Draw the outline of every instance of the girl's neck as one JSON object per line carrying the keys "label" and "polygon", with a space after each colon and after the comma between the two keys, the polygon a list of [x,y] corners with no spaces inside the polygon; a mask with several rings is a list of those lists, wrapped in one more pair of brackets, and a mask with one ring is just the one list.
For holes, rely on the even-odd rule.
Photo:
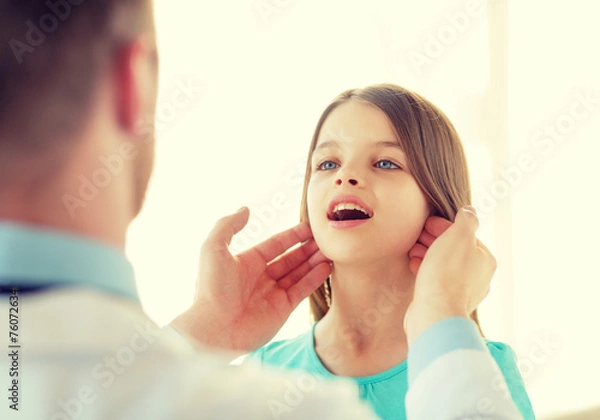
{"label": "girl's neck", "polygon": [[408,268],[408,256],[407,258],[375,262],[369,265],[353,265],[335,264],[331,276],[332,304],[328,312],[315,328],[315,350],[327,368],[336,374],[348,376],[364,376],[382,372],[405,360],[408,348],[403,325],[404,316],[412,298],[414,286],[414,276]]}

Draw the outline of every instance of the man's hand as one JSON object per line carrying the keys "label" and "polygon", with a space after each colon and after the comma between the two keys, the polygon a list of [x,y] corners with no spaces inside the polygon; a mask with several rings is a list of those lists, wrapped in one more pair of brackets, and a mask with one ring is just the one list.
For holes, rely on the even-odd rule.
{"label": "man's hand", "polygon": [[489,292],[491,280],[496,268],[496,262],[492,254],[475,236],[479,224],[475,211],[463,208],[458,213],[454,224],[440,217],[430,217],[427,221],[418,242],[409,252],[411,271],[416,274],[414,297],[405,317],[405,328],[409,344],[422,332],[437,321],[456,316],[469,317]]}
{"label": "man's hand", "polygon": [[[192,307],[175,319],[171,324],[178,331],[194,338],[204,345],[243,353],[255,350],[269,341],[277,332],[300,302],[322,284],[331,271],[329,262],[318,249],[308,225],[302,224],[283,232],[236,256],[231,255],[229,245],[233,236],[244,228],[249,218],[249,210],[245,207],[234,214],[220,219],[203,245],[200,254],[200,266],[195,300]],[[297,243],[302,245],[290,251],[285,252]]]}

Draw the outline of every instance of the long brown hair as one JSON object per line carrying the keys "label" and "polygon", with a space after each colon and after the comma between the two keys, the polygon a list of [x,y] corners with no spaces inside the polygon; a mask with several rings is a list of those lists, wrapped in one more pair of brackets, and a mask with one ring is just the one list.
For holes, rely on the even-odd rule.
{"label": "long brown hair", "polygon": [[[410,90],[391,84],[378,84],[359,89],[347,90],[335,98],[323,112],[316,126],[309,149],[301,203],[301,221],[308,221],[307,202],[307,192],[311,174],[311,162],[321,129],[325,121],[332,111],[342,104],[354,100],[365,102],[375,106],[386,114],[396,132],[399,144],[407,157],[409,168],[419,186],[424,193],[432,211],[431,215],[439,216],[453,221],[459,208],[471,203],[471,192],[466,157],[459,137],[453,125],[442,111],[426,99]],[[327,312],[329,307],[326,301],[325,285],[321,285],[309,298],[311,314],[314,322],[320,320]],[[476,309],[470,316],[479,325]]]}

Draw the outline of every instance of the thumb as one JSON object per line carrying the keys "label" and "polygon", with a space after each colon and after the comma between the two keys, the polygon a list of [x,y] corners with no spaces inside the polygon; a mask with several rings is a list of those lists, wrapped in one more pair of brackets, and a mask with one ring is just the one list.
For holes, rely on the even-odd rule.
{"label": "thumb", "polygon": [[475,234],[479,226],[479,220],[475,208],[471,206],[463,206],[459,211],[456,216],[455,222],[455,226],[469,231]]}
{"label": "thumb", "polygon": [[204,244],[204,247],[214,251],[228,249],[234,235],[241,231],[246,225],[249,219],[249,209],[244,206],[234,213],[219,219],[209,234],[207,239]]}

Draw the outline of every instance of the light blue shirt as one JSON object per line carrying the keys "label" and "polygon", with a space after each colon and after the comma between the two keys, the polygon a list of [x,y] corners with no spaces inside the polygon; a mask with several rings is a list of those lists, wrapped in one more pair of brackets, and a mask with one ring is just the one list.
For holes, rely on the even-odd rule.
{"label": "light blue shirt", "polygon": [[39,229],[22,224],[0,222],[0,287],[7,288],[15,287],[19,288],[28,287],[38,288],[51,287],[84,287],[102,291],[139,301],[134,276],[134,270],[124,253],[116,248],[85,237],[60,230],[48,229]]}
{"label": "light blue shirt", "polygon": [[[383,420],[405,420],[405,397],[410,382],[414,381],[430,363],[448,353],[458,350],[471,350],[490,353],[501,370],[512,398],[526,420],[535,420],[534,414],[515,360],[514,353],[510,347],[502,343],[482,340],[476,324],[464,318],[450,318],[436,324],[418,337],[409,352],[409,359],[378,374],[350,378],[357,384],[359,397],[368,402]],[[267,365],[283,367],[287,369],[297,369],[327,378],[336,377],[322,363],[314,349],[314,331],[317,323],[314,323],[309,331],[295,338],[271,343],[251,354],[250,359],[258,360]]]}

